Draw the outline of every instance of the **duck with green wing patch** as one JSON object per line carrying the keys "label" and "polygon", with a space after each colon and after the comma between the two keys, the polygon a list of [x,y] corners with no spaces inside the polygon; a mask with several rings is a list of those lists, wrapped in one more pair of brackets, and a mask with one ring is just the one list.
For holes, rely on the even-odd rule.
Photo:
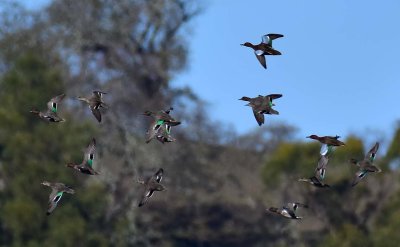
{"label": "duck with green wing patch", "polygon": [[94,156],[95,158],[96,141],[94,137],[87,147],[84,153],[84,157],[82,163],[80,164],[72,163],[68,163],[66,166],[74,169],[84,174],[92,175],[96,175],[101,174],[93,169]]}
{"label": "duck with green wing patch", "polygon": [[41,183],[42,185],[51,187],[52,191],[49,197],[49,200],[47,212],[46,214],[49,215],[52,213],[57,206],[62,197],[63,193],[67,193],[74,194],[75,191],[62,183],[53,183],[45,181]]}
{"label": "duck with green wing patch", "polygon": [[376,154],[379,148],[379,144],[377,141],[375,144],[369,151],[365,156],[363,160],[360,161],[355,159],[350,159],[350,162],[355,165],[359,168],[355,175],[353,180],[352,185],[353,186],[357,185],[368,173],[378,173],[382,170],[373,164]]}
{"label": "duck with green wing patch", "polygon": [[61,122],[65,121],[64,119],[58,116],[58,106],[60,102],[64,99],[65,95],[66,94],[62,94],[52,98],[47,104],[47,111],[39,111],[34,109],[30,111],[32,113],[36,115],[42,119],[49,122]]}

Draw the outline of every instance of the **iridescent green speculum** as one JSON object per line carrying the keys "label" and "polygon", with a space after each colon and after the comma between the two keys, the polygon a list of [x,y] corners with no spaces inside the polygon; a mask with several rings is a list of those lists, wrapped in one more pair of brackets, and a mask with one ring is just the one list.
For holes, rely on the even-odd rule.
{"label": "iridescent green speculum", "polygon": [[58,107],[54,106],[53,105],[52,110],[54,113],[57,113],[57,108]]}
{"label": "iridescent green speculum", "polygon": [[164,120],[158,120],[156,124],[158,125],[162,125],[164,122]]}
{"label": "iridescent green speculum", "polygon": [[93,163],[93,159],[88,159],[88,161],[87,162],[90,167],[91,167]]}
{"label": "iridescent green speculum", "polygon": [[272,101],[269,101],[269,106],[272,107],[273,105]]}

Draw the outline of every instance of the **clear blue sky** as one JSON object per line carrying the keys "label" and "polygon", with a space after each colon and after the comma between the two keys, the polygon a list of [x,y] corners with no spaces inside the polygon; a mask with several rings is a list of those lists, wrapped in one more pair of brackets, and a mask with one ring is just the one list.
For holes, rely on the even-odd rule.
{"label": "clear blue sky", "polygon": [[[296,126],[300,129],[299,137],[315,133],[323,135],[340,135],[345,136],[350,133],[365,134],[372,129],[391,135],[396,122],[400,117],[400,99],[400,33],[399,29],[400,17],[400,0],[374,1],[350,1],[346,0],[324,1],[300,1],[296,0],[282,1],[251,0],[241,1],[219,0],[209,2],[205,12],[193,24],[193,34],[190,46],[190,64],[188,70],[176,78],[175,85],[188,85],[204,99],[210,103],[209,109],[212,117],[233,125],[238,132],[243,133],[258,127],[251,111],[239,98],[244,95],[252,97],[259,94],[282,93],[283,97],[276,101],[276,108],[282,115],[266,117],[266,124],[282,121]],[[263,70],[250,48],[239,46],[246,41],[256,43],[260,42],[261,36],[268,33],[280,33],[286,36],[274,42],[274,47],[282,52],[283,56],[267,57],[268,70]]]}
{"label": "clear blue sky", "polygon": [[[205,12],[192,23],[192,33],[190,37],[190,56],[188,69],[175,78],[174,86],[189,85],[198,95],[209,103],[209,112],[211,117],[232,126],[241,134],[258,127],[249,107],[244,106],[245,102],[237,100],[243,96],[255,96],[259,94],[282,93],[283,97],[275,102],[280,116],[267,116],[265,124],[283,122],[298,126],[300,138],[313,133],[324,135],[340,135],[345,136],[350,133],[365,134],[377,131],[387,135],[392,134],[396,122],[400,117],[400,100],[398,96],[400,92],[400,33],[399,29],[400,17],[400,0],[375,1],[349,0],[322,1],[318,0],[302,1],[295,0],[279,1],[253,0],[217,0],[206,2]],[[286,36],[274,42],[274,47],[282,52],[283,56],[267,57],[268,70],[264,70],[258,62],[251,49],[238,45],[246,41],[258,44],[262,35],[268,33],[280,33]],[[37,8],[50,0],[32,1],[24,1],[31,8]]]}

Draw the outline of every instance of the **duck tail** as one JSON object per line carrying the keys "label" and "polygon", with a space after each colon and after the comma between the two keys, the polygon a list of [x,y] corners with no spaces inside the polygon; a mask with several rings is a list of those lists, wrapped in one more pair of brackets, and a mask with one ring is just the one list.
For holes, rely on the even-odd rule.
{"label": "duck tail", "polygon": [[279,112],[273,109],[270,109],[269,114],[279,115]]}
{"label": "duck tail", "polygon": [[32,113],[36,115],[39,115],[40,113],[41,112],[35,109],[33,109],[29,111],[31,112],[29,113]]}
{"label": "duck tail", "polygon": [[74,163],[68,163],[67,162],[66,167],[73,168],[77,165]]}

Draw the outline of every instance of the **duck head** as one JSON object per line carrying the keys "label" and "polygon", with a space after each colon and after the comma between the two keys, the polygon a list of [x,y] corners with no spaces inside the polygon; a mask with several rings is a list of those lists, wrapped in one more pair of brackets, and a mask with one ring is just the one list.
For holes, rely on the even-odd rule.
{"label": "duck head", "polygon": [[316,135],[311,135],[306,137],[307,138],[314,139],[318,139],[318,136]]}
{"label": "duck head", "polygon": [[275,213],[279,213],[279,209],[275,207],[270,207],[268,210]]}
{"label": "duck head", "polygon": [[47,186],[50,186],[50,183],[48,181],[44,181],[40,184]]}
{"label": "duck head", "polygon": [[241,44],[241,46],[244,46],[253,48],[255,46],[253,44],[249,42],[244,42],[246,43]]}

